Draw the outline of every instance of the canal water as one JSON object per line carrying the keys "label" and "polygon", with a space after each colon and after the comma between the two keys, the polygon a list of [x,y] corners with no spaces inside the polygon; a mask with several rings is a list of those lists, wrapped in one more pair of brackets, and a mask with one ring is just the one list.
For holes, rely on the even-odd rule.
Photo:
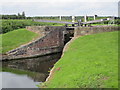
{"label": "canal water", "polygon": [[62,53],[55,53],[57,54],[53,54],[45,56],[33,58],[27,59],[22,59],[16,60],[6,61],[2,62],[2,72],[0,72],[0,75],[2,75],[2,88],[38,88],[38,84],[39,85],[43,82],[45,81],[49,74],[50,69],[51,69],[56,62],[60,59]]}

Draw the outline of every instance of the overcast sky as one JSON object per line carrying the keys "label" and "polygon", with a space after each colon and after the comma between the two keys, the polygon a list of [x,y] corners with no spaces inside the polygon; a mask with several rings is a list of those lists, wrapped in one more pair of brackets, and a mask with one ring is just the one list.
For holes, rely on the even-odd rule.
{"label": "overcast sky", "polygon": [[102,15],[107,15],[118,16],[118,1],[120,0],[9,0],[9,3],[8,0],[2,0],[0,1],[1,3],[1,7],[2,7],[0,11],[1,14],[17,14],[18,12],[21,13],[23,11],[25,11],[26,15],[29,16],[40,16],[47,15],[45,16],[56,15],[92,15],[96,14],[101,16]]}

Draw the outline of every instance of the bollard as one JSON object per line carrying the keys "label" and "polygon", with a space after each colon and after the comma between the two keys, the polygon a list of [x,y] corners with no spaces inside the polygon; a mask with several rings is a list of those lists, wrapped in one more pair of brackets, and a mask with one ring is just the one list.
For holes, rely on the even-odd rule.
{"label": "bollard", "polygon": [[74,25],[76,24],[72,24],[72,27],[76,26]]}
{"label": "bollard", "polygon": [[81,26],[82,22],[81,24],[81,20],[82,19],[78,20],[78,26]]}
{"label": "bollard", "polygon": [[68,24],[65,24],[65,27],[68,27]]}

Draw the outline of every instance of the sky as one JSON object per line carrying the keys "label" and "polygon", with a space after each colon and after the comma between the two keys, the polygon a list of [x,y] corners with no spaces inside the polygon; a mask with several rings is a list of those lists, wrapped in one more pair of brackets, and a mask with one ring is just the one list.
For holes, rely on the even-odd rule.
{"label": "sky", "polygon": [[9,3],[8,0],[0,0],[1,3],[0,14],[17,14],[18,12],[21,13],[24,11],[27,17],[28,16],[58,16],[62,15],[66,16],[67,15],[71,16],[72,15],[76,16],[81,15],[93,15],[106,16],[110,15],[111,16],[118,16],[118,1],[120,1],[120,0],[9,0]]}

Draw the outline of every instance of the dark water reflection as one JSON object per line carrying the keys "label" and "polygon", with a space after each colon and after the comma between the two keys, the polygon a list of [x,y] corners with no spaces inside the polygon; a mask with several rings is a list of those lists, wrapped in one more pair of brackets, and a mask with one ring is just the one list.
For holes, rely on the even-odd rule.
{"label": "dark water reflection", "polygon": [[[57,61],[60,59],[61,55],[61,53],[58,53],[54,54],[45,56],[39,57],[34,58],[26,59],[15,60],[2,62],[2,66],[3,70],[2,75],[4,75],[3,78],[4,80],[3,81],[4,83],[2,84],[6,84],[7,82],[6,76],[7,78],[9,74],[9,78],[11,75],[11,77],[15,76],[13,77],[18,79],[15,79],[19,81],[18,82],[21,81],[21,78],[26,79],[26,82],[30,82],[30,81],[28,80],[32,80],[32,83],[40,82],[44,82],[48,76],[49,74],[50,69],[51,69],[56,62]],[[24,88],[24,84],[25,84],[24,82],[23,85],[18,85],[22,87],[20,88]],[[15,82],[12,82],[10,83],[14,83],[18,81],[13,81]],[[30,87],[31,87],[31,83],[30,83]],[[10,88],[8,87],[4,86],[7,88]],[[12,88],[14,87],[16,86],[12,86]],[[13,84],[12,84],[10,85],[15,85]],[[28,83],[27,85],[29,86]],[[27,76],[27,80],[26,78]],[[21,82],[20,84],[22,84]],[[34,89],[34,86],[33,87]]]}

